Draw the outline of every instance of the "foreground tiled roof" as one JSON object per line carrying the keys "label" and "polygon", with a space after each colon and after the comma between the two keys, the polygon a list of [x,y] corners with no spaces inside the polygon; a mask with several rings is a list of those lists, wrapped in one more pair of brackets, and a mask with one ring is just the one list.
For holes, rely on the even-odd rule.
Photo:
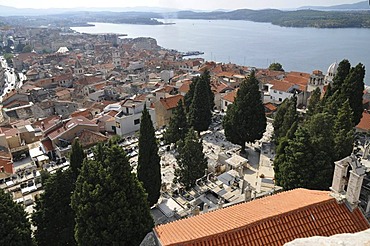
{"label": "foreground tiled roof", "polygon": [[175,245],[281,245],[297,238],[316,236],[328,236],[340,233],[353,233],[367,229],[370,226],[358,208],[352,212],[347,208],[345,204],[338,204],[336,200],[329,196],[329,192],[325,191],[318,191],[303,189],[296,189],[264,198],[218,210],[201,215],[163,225],[157,226],[154,230],[162,246]]}

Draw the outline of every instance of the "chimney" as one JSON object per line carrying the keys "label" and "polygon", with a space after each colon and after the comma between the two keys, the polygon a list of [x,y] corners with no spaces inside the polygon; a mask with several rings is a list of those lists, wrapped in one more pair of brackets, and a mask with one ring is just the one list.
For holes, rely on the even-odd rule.
{"label": "chimney", "polygon": [[45,125],[43,121],[41,123],[41,127],[44,131],[45,128]]}

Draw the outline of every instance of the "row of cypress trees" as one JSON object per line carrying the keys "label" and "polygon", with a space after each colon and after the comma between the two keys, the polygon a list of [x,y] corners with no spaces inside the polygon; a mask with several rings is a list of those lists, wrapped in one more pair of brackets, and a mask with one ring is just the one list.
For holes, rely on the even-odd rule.
{"label": "row of cypress trees", "polygon": [[310,189],[327,190],[331,184],[333,174],[334,162],[343,158],[351,154],[353,148],[354,138],[354,127],[360,122],[363,111],[363,96],[365,68],[361,63],[354,67],[351,66],[348,60],[343,60],[339,64],[337,73],[333,81],[332,85],[328,85],[325,94],[321,99],[321,89],[316,89],[312,94],[310,98],[307,113],[304,118],[298,116],[296,109],[297,102],[295,97],[284,101],[279,108],[274,120],[274,136],[277,147],[274,163],[275,177],[276,183],[287,190],[301,187]]}

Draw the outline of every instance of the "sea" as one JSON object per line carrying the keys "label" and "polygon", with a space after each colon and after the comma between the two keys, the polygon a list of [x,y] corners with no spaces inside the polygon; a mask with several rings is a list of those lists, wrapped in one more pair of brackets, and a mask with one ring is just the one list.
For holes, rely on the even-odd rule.
{"label": "sea", "polygon": [[352,28],[329,29],[323,28],[302,28],[282,27],[266,23],[260,23],[248,21],[230,20],[199,20],[177,19],[158,19],[165,23],[175,23],[167,25],[143,25],[127,24],[91,23],[96,26],[82,27],[72,27],[74,31],[85,33],[111,33],[126,34],[128,38],[145,37],[155,38],[161,47],[181,51],[200,51],[205,53],[200,56],[207,60],[226,63],[230,63],[260,68],[267,68],[271,62],[278,62],[282,64],[285,71],[297,71],[310,73],[314,70],[320,70],[325,73],[332,62],[339,62],[344,59],[348,59],[353,67],[361,62],[367,69],[365,84],[370,85],[370,29]]}

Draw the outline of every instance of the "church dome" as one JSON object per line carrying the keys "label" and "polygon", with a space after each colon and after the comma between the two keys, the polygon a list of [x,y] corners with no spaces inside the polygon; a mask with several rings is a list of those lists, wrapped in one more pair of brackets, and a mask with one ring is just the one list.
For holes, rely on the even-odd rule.
{"label": "church dome", "polygon": [[327,75],[332,76],[330,77],[334,77],[337,72],[338,67],[338,63],[337,62],[333,62],[335,63],[332,63],[329,67],[327,71]]}

